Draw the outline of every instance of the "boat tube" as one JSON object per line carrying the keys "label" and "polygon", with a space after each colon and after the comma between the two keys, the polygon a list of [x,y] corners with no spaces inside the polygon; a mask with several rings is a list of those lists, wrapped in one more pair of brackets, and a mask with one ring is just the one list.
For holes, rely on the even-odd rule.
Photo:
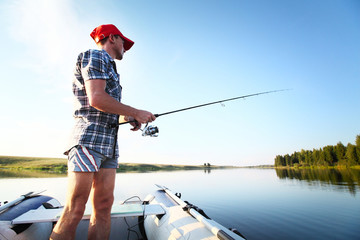
{"label": "boat tube", "polygon": [[[111,225],[110,240],[117,239],[140,240],[167,240],[171,239],[186,240],[212,239],[231,240],[236,240],[245,239],[242,235],[235,230],[230,230],[208,217],[202,210],[186,201],[180,200],[180,194],[175,194],[165,187],[160,187],[160,190],[154,192],[146,197],[144,201],[125,201],[123,204],[115,203],[112,208],[111,213]],[[28,193],[0,207],[0,240],[48,240],[54,225],[61,215],[63,208],[57,200],[51,197],[32,193]],[[87,205],[84,215],[77,228],[76,235],[76,240],[83,240],[87,239],[87,232],[89,224],[90,215],[92,211]]]}
{"label": "boat tube", "polygon": [[200,209],[193,205],[180,199],[181,194],[173,194],[168,188],[157,185],[160,189],[153,195],[148,195],[146,199],[151,203],[155,204],[159,204],[163,206],[166,212],[166,214],[162,216],[147,216],[144,222],[146,233],[148,240],[157,240],[180,239],[187,240],[210,239],[235,240],[246,239],[236,230],[230,230],[211,219]]}
{"label": "boat tube", "polygon": [[50,208],[55,208],[60,207],[60,203],[55,199],[51,197],[43,195],[33,194],[35,193],[31,192],[23,195],[17,199],[1,206],[0,217],[0,240],[15,240],[48,239],[52,231],[53,226],[53,222],[38,222],[19,224],[13,224],[12,221],[18,217],[32,210],[36,210]]}

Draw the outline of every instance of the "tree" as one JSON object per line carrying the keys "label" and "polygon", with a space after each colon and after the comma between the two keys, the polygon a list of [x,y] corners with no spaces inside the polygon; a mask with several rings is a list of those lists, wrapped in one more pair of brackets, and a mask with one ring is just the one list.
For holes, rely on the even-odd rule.
{"label": "tree", "polygon": [[335,151],[336,157],[338,162],[340,162],[345,158],[346,148],[341,142],[338,142],[336,146],[335,147]]}
{"label": "tree", "polygon": [[359,164],[359,160],[357,155],[356,146],[352,144],[349,143],[347,146],[346,155],[347,161],[350,166],[352,166],[358,164]]}
{"label": "tree", "polygon": [[295,151],[292,155],[287,154],[283,156],[279,155],[275,156],[275,166],[286,166],[290,167],[297,166],[325,166],[344,165],[351,166],[356,165],[360,165],[360,135],[356,135],[355,145],[349,143],[346,147],[339,141],[336,146],[329,145],[319,149],[307,150],[302,149],[300,153]]}
{"label": "tree", "polygon": [[298,152],[294,152],[292,156],[292,165],[297,164],[299,163],[300,153]]}
{"label": "tree", "polygon": [[333,166],[334,162],[337,162],[336,155],[334,149],[334,147],[329,145],[329,146],[324,147],[323,152],[324,150],[325,157],[325,161],[329,166]]}
{"label": "tree", "polygon": [[325,151],[324,153],[323,149],[320,148],[318,161],[318,165],[322,166],[326,165],[326,160]]}
{"label": "tree", "polygon": [[285,162],[286,166],[291,166],[291,159],[289,154],[286,154],[284,158],[285,158]]}
{"label": "tree", "polygon": [[315,149],[313,149],[312,158],[313,162],[312,160],[312,165],[318,165],[318,163],[320,156],[320,151]]}
{"label": "tree", "polygon": [[360,135],[357,135],[356,137],[356,141],[355,141],[357,149],[358,148],[360,148]]}
{"label": "tree", "polygon": [[357,135],[356,138],[356,142],[355,140],[356,146],[357,160],[357,164],[360,164],[360,135]]}
{"label": "tree", "polygon": [[305,150],[303,149],[302,149],[299,155],[299,164],[302,165],[306,165],[306,161],[305,158],[306,160],[306,155],[307,155]]}
{"label": "tree", "polygon": [[312,151],[306,151],[305,154],[305,165],[308,166],[312,165],[313,164]]}
{"label": "tree", "polygon": [[275,166],[286,166],[286,163],[284,157],[280,155],[277,155],[275,158]]}

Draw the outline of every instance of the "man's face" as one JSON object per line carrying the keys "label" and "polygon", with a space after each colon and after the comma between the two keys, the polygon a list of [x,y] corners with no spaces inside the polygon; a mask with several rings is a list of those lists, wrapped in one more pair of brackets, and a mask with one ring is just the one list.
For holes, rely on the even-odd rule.
{"label": "man's face", "polygon": [[122,60],[123,57],[125,52],[124,45],[124,40],[119,36],[115,36],[114,38],[116,53],[117,53],[116,58],[118,60]]}

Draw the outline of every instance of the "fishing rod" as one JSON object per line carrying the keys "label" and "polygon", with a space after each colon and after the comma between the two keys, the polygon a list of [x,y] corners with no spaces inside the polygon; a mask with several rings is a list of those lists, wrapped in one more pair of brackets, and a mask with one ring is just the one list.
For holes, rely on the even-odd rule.
{"label": "fishing rod", "polygon": [[[154,114],[154,115],[157,119],[158,117],[183,111],[186,111],[191,109],[198,108],[206,106],[220,103],[221,104],[224,102],[231,101],[239,99],[242,99],[255,96],[267,94],[284,91],[291,90],[289,89],[281,89],[279,90],[275,90],[245,95],[226,99],[207,103],[193,106],[176,110],[163,113],[159,114]],[[158,127],[154,126],[148,126],[148,122],[143,130],[143,134],[141,135],[145,136],[158,137],[157,133],[159,132]],[[138,122],[135,120],[130,120],[132,121],[128,121],[120,123],[117,125],[121,125],[134,122]]]}

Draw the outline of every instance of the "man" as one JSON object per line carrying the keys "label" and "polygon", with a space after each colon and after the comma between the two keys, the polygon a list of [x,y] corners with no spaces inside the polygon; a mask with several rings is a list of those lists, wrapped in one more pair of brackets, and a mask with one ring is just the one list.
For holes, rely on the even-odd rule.
{"label": "man", "polygon": [[68,176],[69,182],[68,186],[67,199],[62,215],[53,230],[50,239],[74,239],[77,226],[84,213],[86,203],[90,195],[93,209],[88,230],[88,239],[109,239],[111,219],[110,215],[113,202],[113,192],[114,188],[118,154],[117,136],[119,115],[124,115],[126,120],[137,120],[132,123],[133,131],[140,129],[142,123],[153,122],[156,118],[152,113],[134,108],[120,102],[121,98],[121,87],[114,59],[121,60],[126,52],[133,46],[134,42],[127,38],[112,24],[96,27],[90,35],[101,50],[89,50],[79,54],[74,72],[73,85],[75,104],[74,114],[75,120],[75,126],[73,130],[71,143],[67,152],[68,158]]}

